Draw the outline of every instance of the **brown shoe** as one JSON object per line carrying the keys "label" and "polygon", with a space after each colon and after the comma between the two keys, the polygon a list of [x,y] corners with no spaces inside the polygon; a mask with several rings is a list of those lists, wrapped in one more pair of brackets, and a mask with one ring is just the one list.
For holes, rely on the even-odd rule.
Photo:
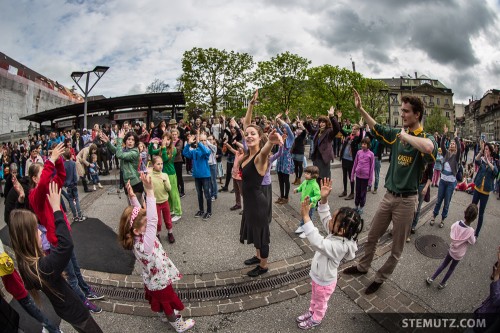
{"label": "brown shoe", "polygon": [[280,204],[281,204],[283,199],[284,198],[279,197],[281,198],[279,198],[273,203]]}
{"label": "brown shoe", "polygon": [[289,200],[288,198],[282,198],[281,202],[279,203],[282,204],[287,204]]}
{"label": "brown shoe", "polygon": [[383,283],[373,282],[371,283],[365,291],[365,294],[368,295],[375,293],[380,287],[382,284]]}
{"label": "brown shoe", "polygon": [[348,194],[350,195],[346,197],[345,200],[353,200],[354,198],[354,193],[350,193],[352,194]]}
{"label": "brown shoe", "polygon": [[343,191],[345,192],[342,192],[339,196],[339,197],[343,197],[347,196],[347,192]]}

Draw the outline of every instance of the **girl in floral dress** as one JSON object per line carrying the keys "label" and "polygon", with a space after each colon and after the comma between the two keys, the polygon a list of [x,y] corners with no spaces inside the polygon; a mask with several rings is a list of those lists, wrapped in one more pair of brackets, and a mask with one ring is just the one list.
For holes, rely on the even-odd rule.
{"label": "girl in floral dress", "polygon": [[152,311],[157,312],[162,322],[169,322],[177,332],[183,332],[193,327],[195,323],[192,319],[185,320],[174,311],[182,311],[185,307],[173,289],[172,283],[180,279],[181,275],[164,250],[156,235],[158,217],[156,207],[156,202],[151,176],[141,173],[140,177],[146,193],[146,209],[142,208],[131,186],[127,183],[127,188],[129,199],[132,204],[123,211],[120,221],[119,232],[119,241],[126,250],[133,250],[134,254],[142,267],[142,276],[145,287],[145,298],[149,301]]}

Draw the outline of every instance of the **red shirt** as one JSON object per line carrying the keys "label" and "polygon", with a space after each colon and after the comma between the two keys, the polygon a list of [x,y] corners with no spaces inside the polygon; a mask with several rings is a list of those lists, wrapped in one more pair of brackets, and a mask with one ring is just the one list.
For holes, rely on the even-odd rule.
{"label": "red shirt", "polygon": [[[66,178],[66,174],[62,158],[60,157],[54,165],[50,159],[45,162],[38,185],[29,192],[29,203],[31,208],[37,217],[40,224],[44,226],[47,230],[47,239],[53,246],[57,246],[57,238],[55,232],[55,223],[54,214],[50,205],[47,199],[47,195],[49,192],[49,185],[52,180],[57,184],[59,189],[62,188]],[[72,230],[65,214],[63,214],[64,218],[69,230]]]}

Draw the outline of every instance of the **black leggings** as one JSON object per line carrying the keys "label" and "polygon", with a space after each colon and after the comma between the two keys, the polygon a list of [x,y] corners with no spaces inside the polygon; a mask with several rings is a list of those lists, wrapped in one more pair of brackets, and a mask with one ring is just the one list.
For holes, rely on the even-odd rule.
{"label": "black leggings", "polygon": [[260,255],[261,259],[267,259],[269,255],[269,246],[268,244],[264,245],[263,243],[260,248]]}
{"label": "black leggings", "polygon": [[283,172],[278,172],[278,176],[281,198],[289,199],[288,198],[288,197],[290,189],[290,185],[289,174],[281,173]]}
{"label": "black leggings", "polygon": [[293,160],[294,164],[294,169],[296,178],[301,178],[303,171],[303,163],[304,162],[300,161]]}
{"label": "black leggings", "polygon": [[184,194],[184,183],[182,175],[182,166],[183,162],[174,162],[174,166],[176,173],[177,180],[178,190],[181,195]]}
{"label": "black leggings", "polygon": [[227,162],[226,165],[226,179],[225,183],[224,188],[227,189],[230,182],[232,178],[232,170],[234,163]]}
{"label": "black leggings", "polygon": [[351,178],[352,170],[353,166],[353,162],[343,159],[342,162],[343,183],[344,191],[345,193],[347,190],[347,178],[349,178],[350,182],[350,186],[351,194],[354,193],[354,182]]}

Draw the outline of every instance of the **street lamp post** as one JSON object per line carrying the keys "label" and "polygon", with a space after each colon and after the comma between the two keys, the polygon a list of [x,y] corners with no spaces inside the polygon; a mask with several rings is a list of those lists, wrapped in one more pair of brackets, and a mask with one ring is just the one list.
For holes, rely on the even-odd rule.
{"label": "street lamp post", "polygon": [[[110,68],[106,66],[96,66],[92,71],[82,72],[72,72],[71,77],[76,84],[80,89],[84,95],[84,124],[83,128],[87,128],[87,109],[88,95],[93,88],[106,72]],[[89,81],[90,73],[94,73],[97,77],[97,79],[89,89]],[[85,76],[86,78],[85,89],[82,88],[79,83],[80,79]]]}

